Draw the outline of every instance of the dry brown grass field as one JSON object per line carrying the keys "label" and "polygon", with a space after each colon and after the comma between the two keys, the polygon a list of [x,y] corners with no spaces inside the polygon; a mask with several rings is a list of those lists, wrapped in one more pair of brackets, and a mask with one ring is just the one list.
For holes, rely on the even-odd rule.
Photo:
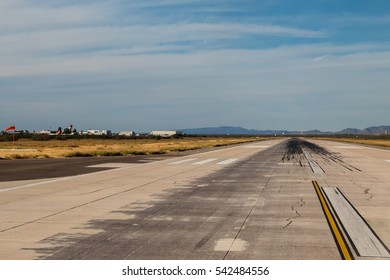
{"label": "dry brown grass field", "polygon": [[188,137],[190,138],[172,139],[82,139],[55,140],[41,141],[36,141],[24,139],[20,139],[13,144],[12,142],[0,142],[0,158],[5,159],[42,158],[74,157],[101,156],[115,156],[137,154],[163,154],[171,152],[191,150],[212,147],[216,147],[269,139],[267,138],[244,137],[230,138],[194,137]]}

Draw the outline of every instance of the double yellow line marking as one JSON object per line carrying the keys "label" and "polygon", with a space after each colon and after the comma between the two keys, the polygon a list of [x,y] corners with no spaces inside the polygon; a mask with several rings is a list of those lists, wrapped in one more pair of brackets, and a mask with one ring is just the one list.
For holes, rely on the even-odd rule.
{"label": "double yellow line marking", "polygon": [[335,220],[334,216],[330,210],[328,205],[323,195],[317,182],[313,180],[312,182],[319,199],[324,213],[331,230],[333,236],[335,240],[337,246],[343,259],[347,260],[351,260],[354,258],[353,257],[348,246],[347,245],[338,225]]}

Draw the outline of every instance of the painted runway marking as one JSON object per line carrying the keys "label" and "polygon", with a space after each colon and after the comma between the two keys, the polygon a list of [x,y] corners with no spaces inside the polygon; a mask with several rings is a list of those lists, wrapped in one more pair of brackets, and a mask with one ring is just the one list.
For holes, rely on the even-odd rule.
{"label": "painted runway marking", "polygon": [[216,164],[219,165],[227,165],[232,163],[238,160],[238,158],[233,158],[229,159],[222,161]]}
{"label": "painted runway marking", "polygon": [[[34,183],[32,183],[24,185],[18,186],[2,189],[1,188],[0,193],[9,191],[16,190],[33,187],[42,185],[55,182],[58,182],[66,180],[73,177],[62,177],[62,178],[46,181]],[[84,175],[77,175],[79,176],[75,176],[75,177],[79,177]]]}
{"label": "painted runway marking", "polygon": [[306,149],[302,148],[302,152],[303,152],[307,160],[308,158],[308,160],[312,159],[312,156],[311,155]]}
{"label": "painted runway marking", "polygon": [[390,253],[367,223],[363,218],[341,192],[338,188],[331,188],[322,188],[329,202],[346,234],[358,256],[369,257],[390,257]]}
{"label": "painted runway marking", "polygon": [[347,149],[359,149],[362,147],[355,146],[343,145],[341,146],[334,146],[334,148]]}
{"label": "painted runway marking", "polygon": [[[195,162],[193,161],[200,160],[199,158],[189,158],[191,159],[187,159],[168,163],[169,165],[173,165],[186,164],[186,163],[194,165],[201,165],[213,162],[219,160],[218,158],[210,158]],[[239,158],[231,158],[223,160],[220,162],[214,164],[218,165],[228,165],[239,160]]]}
{"label": "painted runway marking", "polygon": [[214,249],[214,251],[224,251],[241,252],[248,248],[248,242],[247,242],[244,240],[232,238],[224,238],[226,239],[221,239],[216,241]]}
{"label": "painted runway marking", "polygon": [[310,160],[308,161],[311,168],[313,172],[314,173],[319,174],[323,174],[325,173],[323,169],[319,166],[317,162]]}
{"label": "painted runway marking", "polygon": [[204,160],[197,162],[191,164],[196,165],[201,165],[212,162],[212,161],[216,161],[218,159],[216,158],[211,158],[209,159]]}
{"label": "painted runway marking", "polygon": [[330,228],[333,236],[335,240],[336,244],[343,259],[348,260],[349,260],[353,259],[352,255],[343,235],[342,235],[339,227],[335,220],[335,219],[323,195],[317,182],[316,181],[312,181],[312,183],[314,187],[321,204],[324,213]]}
{"label": "painted runway marking", "polygon": [[135,163],[103,163],[105,164],[100,164],[88,166],[86,167],[91,168],[121,168],[126,167],[139,165]]}
{"label": "painted runway marking", "polygon": [[176,161],[168,164],[172,165],[176,165],[189,162],[192,161],[194,161],[198,159],[196,158],[189,158],[191,159],[187,159],[178,161]]}
{"label": "painted runway marking", "polygon": [[261,145],[250,145],[248,146],[244,146],[244,148],[267,148],[271,146]]}

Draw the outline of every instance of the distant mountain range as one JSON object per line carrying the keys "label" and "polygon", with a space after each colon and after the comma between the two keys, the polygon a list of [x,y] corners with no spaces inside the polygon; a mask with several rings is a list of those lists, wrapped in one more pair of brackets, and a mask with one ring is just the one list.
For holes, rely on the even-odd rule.
{"label": "distant mountain range", "polygon": [[341,134],[366,135],[379,135],[390,134],[390,126],[375,126],[363,129],[349,128],[336,132],[323,132],[318,130],[302,131],[275,130],[263,130],[247,129],[240,127],[224,126],[219,127],[210,127],[200,128],[184,129],[180,129],[183,133],[193,135],[193,134],[202,135],[276,135],[299,135],[297,134],[306,135],[318,135]]}
{"label": "distant mountain range", "polygon": [[359,129],[353,128],[349,128],[342,130],[337,133],[342,134],[348,134],[367,135],[375,135],[390,134],[390,126],[375,126],[367,128],[361,130]]}

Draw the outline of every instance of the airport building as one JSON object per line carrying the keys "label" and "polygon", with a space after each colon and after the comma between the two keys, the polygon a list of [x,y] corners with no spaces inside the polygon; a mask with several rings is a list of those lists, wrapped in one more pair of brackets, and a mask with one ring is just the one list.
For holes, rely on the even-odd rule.
{"label": "airport building", "polygon": [[112,134],[111,130],[94,130],[90,129],[86,131],[81,131],[80,134],[84,135],[88,135],[105,136],[112,136]]}
{"label": "airport building", "polygon": [[171,137],[175,135],[181,134],[180,132],[176,131],[153,131],[149,134],[153,136],[167,137]]}
{"label": "airport building", "polygon": [[122,131],[117,134],[120,136],[134,136],[137,134],[133,131]]}

